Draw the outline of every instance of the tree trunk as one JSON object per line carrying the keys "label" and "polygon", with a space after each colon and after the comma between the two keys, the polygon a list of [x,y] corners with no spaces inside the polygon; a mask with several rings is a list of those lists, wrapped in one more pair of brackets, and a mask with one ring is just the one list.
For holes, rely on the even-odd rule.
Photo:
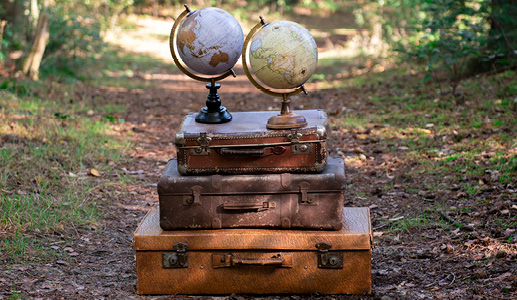
{"label": "tree trunk", "polygon": [[31,51],[24,62],[22,70],[23,74],[30,77],[33,80],[39,80],[39,67],[47,44],[49,37],[49,23],[47,15],[45,13],[41,13],[39,18],[37,27],[36,31],[36,35],[33,46]]}

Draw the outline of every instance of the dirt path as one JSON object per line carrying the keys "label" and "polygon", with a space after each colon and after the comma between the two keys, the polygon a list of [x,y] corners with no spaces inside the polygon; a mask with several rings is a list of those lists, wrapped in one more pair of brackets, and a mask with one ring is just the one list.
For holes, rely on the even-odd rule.
{"label": "dirt path", "polygon": [[[347,161],[347,206],[366,206],[371,208],[375,247],[372,251],[372,279],[373,295],[324,297],[315,295],[282,297],[284,299],[307,299],[311,298],[334,299],[511,299],[517,287],[516,249],[500,242],[487,228],[471,231],[454,228],[447,230],[440,226],[430,226],[417,231],[387,231],[399,216],[420,210],[440,197],[448,197],[447,192],[437,195],[408,193],[404,187],[426,181],[425,174],[418,178],[403,177],[409,163],[397,157],[397,150],[384,149],[378,145],[374,130],[383,124],[373,124],[363,131],[347,130],[335,125],[329,137],[330,155],[358,158]],[[31,266],[18,266],[3,274],[5,280],[20,282],[19,291],[35,299],[169,299],[173,296],[137,296],[135,288],[136,281],[134,253],[132,249],[132,235],[138,223],[150,208],[158,206],[156,184],[167,161],[176,155],[173,143],[175,134],[186,112],[196,112],[203,106],[207,93],[204,85],[176,72],[165,71],[147,76],[134,76],[133,81],[153,80],[153,87],[144,90],[86,87],[84,92],[92,93],[113,103],[126,103],[130,111],[116,116],[126,121],[117,128],[122,134],[131,132],[135,147],[129,154],[133,159],[133,164],[116,166],[138,181],[128,191],[126,186],[115,187],[110,191],[95,191],[104,202],[102,209],[105,215],[100,226],[67,233],[57,233],[50,245],[70,254],[71,260],[45,264],[35,263]],[[220,93],[223,104],[232,112],[241,111],[279,109],[279,100],[260,93],[246,80],[241,68],[236,68],[237,78],[223,81]],[[295,108],[322,108],[328,110],[333,121],[343,116],[342,107],[368,110],[367,103],[367,92],[358,90],[313,90],[309,85],[310,95],[293,98]],[[246,299],[252,296],[213,297],[213,299]],[[189,299],[206,297],[180,296]],[[261,297],[275,300],[280,297]]]}

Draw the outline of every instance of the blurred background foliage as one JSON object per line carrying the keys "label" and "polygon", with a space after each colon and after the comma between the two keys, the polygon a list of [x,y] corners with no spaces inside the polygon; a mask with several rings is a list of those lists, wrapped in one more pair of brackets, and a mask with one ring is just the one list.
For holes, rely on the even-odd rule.
{"label": "blurred background foliage", "polygon": [[20,67],[22,59],[30,50],[39,14],[43,12],[50,16],[50,37],[41,66],[42,76],[83,80],[78,71],[100,56],[104,50],[103,38],[106,32],[116,26],[121,17],[130,14],[152,15],[158,17],[175,17],[185,3],[194,7],[218,6],[230,11],[241,21],[249,20],[258,14],[295,17],[302,9],[306,14],[323,18],[331,14],[342,14],[350,16],[354,20],[352,25],[355,29],[369,31],[368,46],[371,50],[366,52],[370,57],[382,59],[385,64],[411,60],[423,67],[427,74],[425,80],[433,79],[448,80],[453,92],[461,78],[485,72],[495,72],[515,68],[517,55],[517,0],[358,0],[354,1],[334,0],[320,0],[316,1],[300,0],[190,0],[186,1],[168,0],[32,0],[28,1],[6,0],[0,3],[0,76],[13,76]]}

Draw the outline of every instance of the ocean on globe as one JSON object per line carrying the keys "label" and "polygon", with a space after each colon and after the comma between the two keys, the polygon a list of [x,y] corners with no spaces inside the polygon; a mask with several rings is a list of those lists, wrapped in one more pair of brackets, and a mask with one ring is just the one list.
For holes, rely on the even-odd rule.
{"label": "ocean on globe", "polygon": [[290,89],[298,87],[305,83],[314,72],[316,68],[318,57],[317,47],[313,37],[306,28],[294,22],[288,21],[278,21],[264,25],[251,39],[249,58],[251,69],[258,79],[264,84],[272,88],[279,89]]}
{"label": "ocean on globe", "polygon": [[236,19],[229,13],[224,10],[213,7],[208,7],[193,11],[187,16],[180,25],[177,34],[177,46],[178,52],[182,60],[188,67],[196,72],[206,75],[215,75],[224,73],[233,67],[241,55],[244,38],[242,28]]}

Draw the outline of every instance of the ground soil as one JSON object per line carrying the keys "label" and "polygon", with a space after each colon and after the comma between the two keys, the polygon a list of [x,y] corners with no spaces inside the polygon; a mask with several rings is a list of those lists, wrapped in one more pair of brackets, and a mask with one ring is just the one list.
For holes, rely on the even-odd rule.
{"label": "ground soil", "polygon": [[[319,299],[515,299],[517,286],[516,248],[501,241],[508,237],[505,232],[494,232],[481,225],[472,229],[438,226],[427,226],[421,229],[389,231],[397,216],[417,214],[423,204],[445,199],[448,206],[458,206],[459,199],[453,199],[454,189],[436,194],[410,194],[401,186],[400,179],[414,187],[431,179],[422,174],[417,178],[404,176],[406,162],[397,158],[397,150],[382,149],[368,131],[360,132],[333,127],[328,142],[331,156],[364,155],[355,163],[347,165],[346,173],[347,183],[345,206],[370,207],[374,234],[372,254],[372,295],[345,296],[300,295],[255,297],[248,295],[228,295],[213,297],[187,295],[140,296],[136,294],[136,277],[135,254],[132,248],[132,234],[147,211],[158,206],[157,182],[167,161],[175,156],[174,137],[185,113],[200,111],[208,94],[203,84],[178,73],[169,70],[146,79],[154,83],[147,89],[131,89],[83,86],[78,92],[104,99],[114,104],[127,104],[128,111],[115,116],[126,121],[117,128],[122,134],[131,133],[135,148],[130,150],[131,164],[116,166],[138,181],[129,187],[121,186],[108,193],[99,191],[99,196],[105,202],[102,208],[104,215],[99,226],[58,233],[51,237],[50,246],[69,254],[69,259],[29,265],[14,265],[0,274],[0,282],[17,282],[19,294],[36,299],[170,299],[174,298],[233,299]],[[236,68],[238,77],[222,81],[220,92],[223,104],[232,112],[242,111],[279,109],[279,100],[261,93],[246,80],[241,68]],[[294,108],[323,108],[330,112],[331,122],[341,116],[341,107],[356,107],[368,113],[367,105],[357,107],[356,103],[368,96],[364,90],[349,91],[328,89],[312,91],[308,96],[293,97]],[[499,215],[506,206],[497,211],[481,207],[479,221],[484,222]],[[509,187],[494,187],[493,193],[516,193]],[[129,80],[137,82],[147,80],[138,74]],[[12,294],[2,293],[0,299],[15,299]],[[432,218],[440,219],[436,213]]]}

